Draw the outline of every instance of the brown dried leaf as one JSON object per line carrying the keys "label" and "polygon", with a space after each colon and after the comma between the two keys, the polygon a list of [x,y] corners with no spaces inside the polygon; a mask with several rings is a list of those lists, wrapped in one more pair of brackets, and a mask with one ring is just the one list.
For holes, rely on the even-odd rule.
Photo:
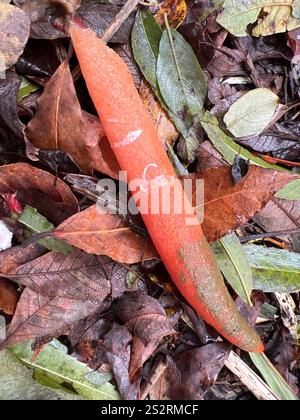
{"label": "brown dried leaf", "polygon": [[26,133],[33,145],[41,149],[54,150],[62,150],[71,155],[72,157],[84,172],[91,173],[90,159],[85,146],[85,127],[79,102],[77,96],[72,76],[70,70],[68,60],[65,60],[56,71],[47,84],[43,93],[39,99],[37,111],[34,117],[27,126]]}
{"label": "brown dried leaf", "polygon": [[100,255],[106,255],[114,260],[122,263],[133,264],[141,261],[155,258],[157,255],[150,240],[146,238],[143,238],[135,233],[126,226],[117,215],[102,214],[98,211],[96,205],[91,207],[67,220],[58,227],[55,232],[55,236],[89,253]]}
{"label": "brown dried leaf", "polygon": [[111,292],[111,280],[123,282],[126,277],[127,271],[124,267],[114,262],[108,258],[85,253],[79,250],[76,250],[67,256],[56,252],[51,252],[22,266],[15,270],[12,274],[18,282],[24,286],[30,287],[35,292],[44,296],[55,297],[62,297],[77,300],[86,300],[91,299],[104,300]]}
{"label": "brown dried leaf", "polygon": [[205,394],[216,381],[223,366],[229,354],[230,349],[228,345],[212,343],[205,346],[191,350],[175,356],[175,363],[181,375],[181,383],[178,390],[172,389],[176,392],[177,396],[181,394],[181,398],[187,400],[198,399],[202,399]]}
{"label": "brown dried leaf", "polygon": [[44,247],[35,242],[26,247],[18,246],[13,247],[7,250],[0,253],[0,273],[5,274],[9,274],[13,270],[22,265],[34,260],[34,259],[39,257],[46,252]]}
{"label": "brown dried leaf", "polygon": [[238,185],[234,186],[231,175],[231,167],[218,167],[209,169],[201,172],[195,175],[194,179],[203,179],[205,187],[205,198],[204,202],[205,214],[203,229],[209,241],[213,242],[229,232],[234,230],[246,223],[264,207],[275,193],[296,177],[291,173],[269,169],[265,169],[257,166],[251,166],[247,175]]}
{"label": "brown dried leaf", "polygon": [[187,5],[185,0],[165,0],[160,4],[160,8],[156,16],[157,21],[162,25],[164,24],[164,14],[168,14],[169,25],[176,29],[184,20],[186,16],[187,10]]}
{"label": "brown dried leaf", "polygon": [[17,163],[15,164],[0,166],[0,193],[13,193],[20,190],[27,190],[31,189],[39,191],[48,196],[52,200],[56,202],[61,202],[69,204],[77,208],[78,204],[77,201],[70,188],[62,181],[51,174],[25,163]]}
{"label": "brown dried leaf", "polygon": [[117,315],[130,331],[142,341],[146,345],[147,345],[154,340],[160,339],[166,336],[175,334],[175,330],[173,329],[165,311],[158,301],[151,297],[137,292],[124,295],[118,302],[116,310]]}
{"label": "brown dried leaf", "polygon": [[159,340],[156,339],[152,341],[146,346],[143,343],[139,338],[134,336],[132,342],[132,347],[130,364],[129,371],[129,376],[131,380],[138,378],[144,365],[148,359],[154,355],[154,353],[158,346]]}
{"label": "brown dried leaf", "polygon": [[148,84],[142,83],[141,87],[139,92],[143,102],[152,120],[158,134],[160,140],[164,146],[168,143],[172,145],[179,137],[179,134],[174,124],[168,116],[158,101],[155,95]]}
{"label": "brown dried leaf", "polygon": [[12,282],[2,278],[0,278],[0,310],[1,310],[8,315],[13,315],[15,312],[16,307],[19,299],[19,295],[17,291]]}
{"label": "brown dried leaf", "polygon": [[22,54],[29,37],[30,29],[30,18],[24,11],[6,2],[1,1],[0,4],[0,73],[5,70],[13,66],[21,55]]}
{"label": "brown dried leaf", "polygon": [[90,159],[92,168],[98,171],[115,179],[119,179],[119,173],[121,169],[117,161],[113,151],[107,138],[105,134],[99,118],[85,112],[83,112],[83,119],[85,127],[85,142],[86,148],[89,154],[89,159]]}
{"label": "brown dried leaf", "polygon": [[[256,215],[255,219],[261,227],[262,227],[268,232],[286,232],[284,231],[299,229],[300,227],[300,201],[281,200],[276,198],[270,201],[262,211]],[[290,235],[282,235],[288,239],[289,239]]]}
{"label": "brown dried leaf", "polygon": [[34,338],[39,338],[49,336],[55,337],[61,335],[69,325],[94,313],[102,311],[103,304],[101,300],[88,300],[84,301],[64,298],[60,297],[49,297],[38,294],[29,288],[26,288],[21,297],[16,310],[15,315],[7,331],[7,338],[0,343],[0,349],[22,342],[30,340]]}
{"label": "brown dried leaf", "polygon": [[125,326],[121,326],[115,323],[110,331],[105,336],[103,342],[106,357],[113,371],[115,380],[117,381],[119,391],[125,400],[136,400],[139,387],[139,382],[131,382],[129,378],[129,367],[131,350],[130,345],[133,338]]}

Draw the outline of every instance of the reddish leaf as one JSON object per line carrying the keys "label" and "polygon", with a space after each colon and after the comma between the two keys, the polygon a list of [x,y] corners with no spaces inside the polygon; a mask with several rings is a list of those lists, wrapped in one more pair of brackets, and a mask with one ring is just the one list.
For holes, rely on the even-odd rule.
{"label": "reddish leaf", "polygon": [[0,278],[0,310],[1,310],[8,315],[13,315],[15,311],[19,299],[19,295],[17,291],[12,282],[2,278]]}
{"label": "reddish leaf", "polygon": [[0,193],[12,193],[21,190],[27,190],[31,189],[39,191],[43,193],[56,202],[62,202],[77,207],[78,203],[75,197],[68,186],[64,182],[47,172],[37,169],[30,165],[25,163],[18,163],[16,164],[0,166]]}
{"label": "reddish leaf", "polygon": [[149,239],[145,239],[130,230],[121,220],[117,215],[100,214],[95,205],[86,210],[74,216],[67,220],[58,227],[55,232],[55,236],[89,253],[93,253],[99,255],[106,255],[118,262],[132,264],[143,260],[154,259],[157,255]]}
{"label": "reddish leaf", "polygon": [[158,346],[159,340],[156,339],[152,341],[146,346],[143,343],[139,338],[134,336],[132,342],[132,348],[130,364],[129,371],[129,376],[131,380],[137,379],[138,378],[145,363],[148,359],[154,355],[154,353]]}
{"label": "reddish leaf", "polygon": [[70,70],[68,60],[65,60],[56,71],[47,84],[43,93],[39,99],[37,112],[34,117],[27,126],[27,135],[31,142],[37,147],[41,149],[56,150],[62,150],[70,154],[84,172],[91,172],[90,160],[85,145],[85,128],[82,116],[82,111],[77,96],[72,76]]}
{"label": "reddish leaf", "polygon": [[0,273],[7,274],[21,265],[34,260],[34,259],[39,257],[46,252],[45,248],[35,242],[31,244],[25,248],[21,246],[16,246],[0,253]]}
{"label": "reddish leaf", "polygon": [[205,216],[203,225],[203,229],[209,241],[212,242],[241,226],[247,222],[264,207],[275,193],[295,178],[295,174],[268,169],[255,166],[251,166],[247,175],[238,185],[234,186],[231,175],[231,171],[230,167],[218,167],[209,169],[196,174],[192,179],[203,179],[205,188],[205,198],[204,202],[205,210]]}
{"label": "reddish leaf", "polygon": [[85,141],[86,147],[90,156],[91,164],[94,169],[115,179],[119,179],[119,173],[121,170],[106,136],[105,135],[103,128],[98,118],[90,114],[83,112],[83,118],[85,125]]}
{"label": "reddish leaf", "polygon": [[142,341],[146,345],[147,345],[154,340],[160,339],[166,336],[175,334],[175,330],[173,329],[165,311],[158,301],[151,297],[140,293],[131,293],[123,296],[118,302],[116,312],[117,310],[117,315],[130,331]]}

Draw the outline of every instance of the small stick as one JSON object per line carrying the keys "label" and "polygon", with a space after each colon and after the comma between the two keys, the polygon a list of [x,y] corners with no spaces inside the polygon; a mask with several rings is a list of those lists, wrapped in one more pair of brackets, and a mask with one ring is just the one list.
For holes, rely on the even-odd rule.
{"label": "small stick", "polygon": [[107,29],[105,31],[102,37],[102,40],[106,43],[108,42],[119,29],[129,16],[136,7],[140,2],[140,0],[128,0],[120,11],[114,18]]}
{"label": "small stick", "polygon": [[246,364],[236,353],[232,351],[229,356],[225,364],[225,365],[234,375],[238,377],[241,382],[260,400],[282,400],[277,394],[273,392],[269,386]]}
{"label": "small stick", "polygon": [[257,240],[274,237],[279,237],[285,235],[300,233],[300,229],[294,228],[296,229],[292,229],[284,231],[275,231],[267,233],[265,233],[250,235],[242,237],[239,238],[241,243],[243,243],[243,244],[253,240]]}

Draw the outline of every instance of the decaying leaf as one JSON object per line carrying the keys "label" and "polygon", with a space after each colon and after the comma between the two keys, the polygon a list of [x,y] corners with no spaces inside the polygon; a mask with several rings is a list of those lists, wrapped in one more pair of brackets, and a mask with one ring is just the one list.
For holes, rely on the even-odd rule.
{"label": "decaying leaf", "polygon": [[156,253],[149,238],[143,238],[135,233],[128,227],[121,220],[117,215],[107,214],[101,214],[95,205],[86,210],[74,216],[67,220],[56,229],[55,234],[57,238],[65,240],[69,243],[89,253],[93,253],[99,255],[106,255],[118,262],[130,264],[136,263],[140,261],[152,259],[156,257]]}
{"label": "decaying leaf", "polygon": [[125,400],[133,400],[137,399],[139,384],[138,382],[131,382],[129,378],[129,368],[131,352],[131,348],[130,345],[133,338],[125,326],[121,326],[115,323],[110,331],[105,335],[103,343],[105,354],[113,371],[115,379],[118,385],[119,392]]}
{"label": "decaying leaf", "polygon": [[3,278],[0,278],[0,310],[2,311],[8,315],[13,315],[15,311],[19,299],[19,295],[17,291],[12,282],[9,281]]}
{"label": "decaying leaf", "polygon": [[0,5],[0,74],[15,64],[22,53],[29,37],[30,29],[30,17],[22,10],[1,0]]}
{"label": "decaying leaf", "polygon": [[[41,191],[50,196],[55,200],[59,201],[63,201],[70,204],[77,205],[77,200],[67,185],[59,179],[47,172],[43,171],[25,163],[16,163],[18,164],[5,165],[0,167],[0,187],[1,193],[14,192],[20,189],[28,189],[32,188]],[[22,177],[17,175],[22,174]]]}
{"label": "decaying leaf", "polygon": [[14,270],[11,274],[20,284],[27,287],[44,296],[55,297],[55,296],[78,300],[86,300],[91,299],[104,300],[111,292],[112,287],[111,285],[112,281],[116,281],[125,282],[127,271],[124,267],[110,260],[109,258],[87,254],[79,250],[75,250],[74,252],[67,256],[60,253],[51,252]]}
{"label": "decaying leaf", "polygon": [[[121,9],[120,5],[108,4],[102,4],[105,2],[101,2],[90,0],[82,0],[81,5],[77,12],[76,17],[81,19],[84,25],[91,28],[100,38],[108,26]],[[121,43],[128,43],[130,40],[131,30],[134,18],[132,15],[131,15],[111,39],[110,42]],[[110,1],[105,3],[114,3]]]}
{"label": "decaying leaf", "polygon": [[176,334],[171,325],[170,321],[169,321],[165,311],[158,301],[149,296],[139,293],[132,293],[123,296],[118,302],[117,311],[117,315],[132,333],[136,336],[146,345],[156,339],[163,338],[164,336]]}
{"label": "decaying leaf", "polygon": [[82,113],[85,129],[85,138],[84,140],[85,146],[88,152],[88,158],[90,162],[90,166],[94,169],[115,179],[119,178],[120,167],[116,159],[112,149],[101,124],[99,118],[96,117],[86,112]]}
{"label": "decaying leaf", "polygon": [[97,312],[101,312],[102,306],[102,300],[87,300],[83,301],[66,298],[43,296],[34,292],[31,288],[26,288],[20,299],[13,319],[7,331],[7,335],[5,340],[0,341],[0,348],[8,347],[18,343],[33,339],[50,336],[59,336],[65,332],[67,327],[73,323],[90,315]]}
{"label": "decaying leaf", "polygon": [[164,24],[164,14],[167,14],[170,26],[176,29],[184,20],[186,16],[187,12],[187,6],[185,0],[165,0],[160,4],[160,8],[156,16],[157,21],[162,25]]}
{"label": "decaying leaf", "polygon": [[142,83],[139,93],[150,115],[159,137],[164,147],[168,142],[171,146],[178,138],[179,134],[174,124],[169,117],[166,112],[156,98],[153,92],[150,87],[146,83]]}
{"label": "decaying leaf", "polygon": [[300,20],[293,17],[292,10],[292,6],[296,3],[295,0],[286,0],[283,2],[279,0],[273,0],[271,3],[266,0],[242,0],[238,2],[235,0],[225,0],[223,4],[224,11],[218,16],[217,22],[224,27],[235,36],[247,36],[247,26],[260,20],[251,33],[255,36],[265,36],[294,29],[300,26]]}
{"label": "decaying leaf", "polygon": [[7,71],[3,80],[0,78],[0,138],[1,136],[0,148],[1,154],[11,153],[12,154],[24,154],[25,144],[23,130],[24,132],[25,127],[21,122],[18,115],[17,98],[21,82],[20,78],[14,71]]}
{"label": "decaying leaf", "polygon": [[284,232],[299,228],[300,224],[300,200],[294,201],[277,199],[277,198],[268,202],[268,204],[263,208],[261,212],[255,216],[255,220],[257,221],[260,226],[264,228],[266,232],[278,232],[278,236],[283,231],[283,237],[288,239],[292,235]]}
{"label": "decaying leaf", "polygon": [[[240,183],[234,186],[229,167],[218,167],[207,170],[195,175],[196,178],[204,180],[205,188],[205,196],[204,203],[205,215],[203,227],[205,233],[208,239],[212,242],[247,222],[264,207],[275,193],[284,186],[296,177],[291,173],[251,166],[247,175]],[[204,209],[199,207],[199,211]]]}
{"label": "decaying leaf", "polygon": [[28,125],[26,132],[28,137],[33,144],[40,149],[57,150],[63,150],[71,155],[83,171],[89,173],[91,170],[90,159],[85,146],[85,128],[80,105],[78,101],[68,61],[66,60],[60,66],[47,84],[43,94],[39,99],[37,112],[35,116]]}
{"label": "decaying leaf", "polygon": [[40,245],[36,243],[33,243],[25,248],[21,246],[16,246],[5,251],[0,253],[0,273],[7,274],[21,265],[34,260],[34,259],[39,257],[46,252],[45,248]]}

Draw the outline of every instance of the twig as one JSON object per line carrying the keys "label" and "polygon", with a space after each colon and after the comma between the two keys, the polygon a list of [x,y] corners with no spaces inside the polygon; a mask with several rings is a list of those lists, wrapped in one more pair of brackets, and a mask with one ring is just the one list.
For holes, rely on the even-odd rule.
{"label": "twig", "polygon": [[228,369],[236,376],[237,376],[242,383],[260,400],[282,400],[277,394],[273,392],[269,386],[239,357],[236,353],[232,351],[229,356],[225,364]]}
{"label": "twig", "polygon": [[250,241],[268,238],[275,237],[280,237],[284,235],[287,235],[296,233],[300,233],[300,229],[299,228],[297,229],[292,229],[284,231],[275,231],[267,233],[265,233],[250,235],[242,237],[239,238],[241,243],[243,243],[243,244]]}
{"label": "twig", "polygon": [[107,43],[118,30],[126,20],[139,3],[141,1],[137,0],[128,0],[120,11],[114,18],[102,36],[102,40]]}
{"label": "twig", "polygon": [[162,376],[165,372],[167,368],[167,363],[162,361],[155,367],[153,374],[152,374],[150,379],[147,384],[143,387],[141,391],[140,400],[145,400],[149,394],[152,388]]}

